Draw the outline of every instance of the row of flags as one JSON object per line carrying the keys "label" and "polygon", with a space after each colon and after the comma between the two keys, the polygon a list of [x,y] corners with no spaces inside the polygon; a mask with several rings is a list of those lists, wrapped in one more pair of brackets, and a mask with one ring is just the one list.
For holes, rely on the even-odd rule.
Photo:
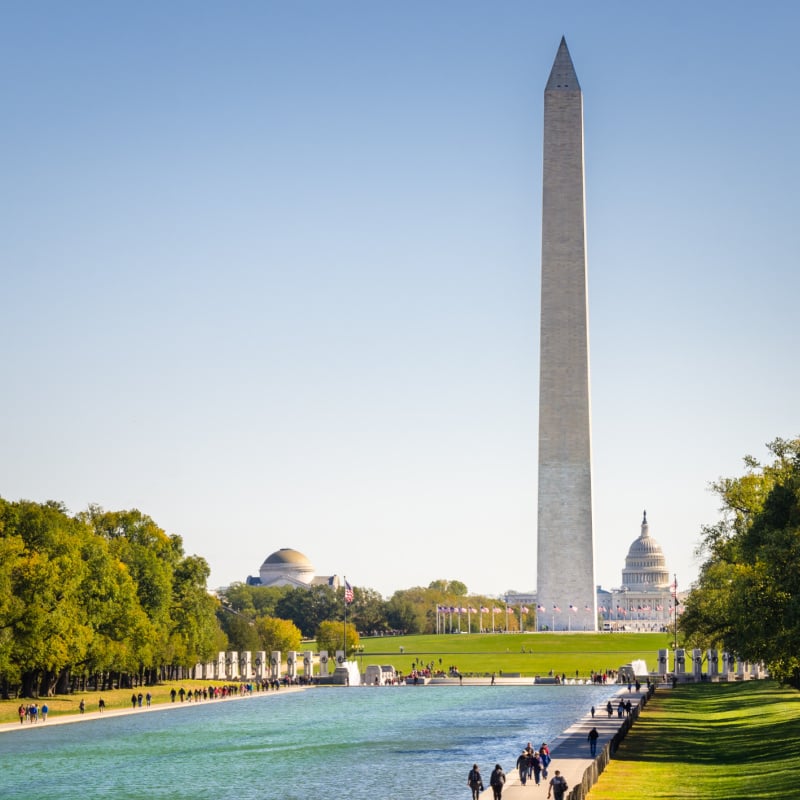
{"label": "row of flags", "polygon": [[[437,612],[442,613],[468,613],[477,614],[479,610],[474,607],[461,607],[437,605]],[[480,613],[501,613],[505,610],[506,613],[512,613],[514,609],[511,606],[504,609],[497,607],[490,608],[483,605],[480,609]],[[522,606],[520,609],[522,613],[528,613],[530,609],[526,606]]]}

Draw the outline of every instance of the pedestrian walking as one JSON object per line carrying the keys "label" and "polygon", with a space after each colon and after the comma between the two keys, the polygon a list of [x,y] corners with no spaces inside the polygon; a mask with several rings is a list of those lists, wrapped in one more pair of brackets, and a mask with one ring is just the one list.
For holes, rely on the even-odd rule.
{"label": "pedestrian walking", "polygon": [[529,762],[529,756],[527,751],[523,751],[518,758],[516,764],[518,771],[521,784],[525,786],[527,781]]}
{"label": "pedestrian walking", "polygon": [[495,768],[492,772],[490,778],[490,784],[492,788],[494,800],[501,800],[502,792],[506,777],[500,764],[496,764]]}
{"label": "pedestrian walking", "polygon": [[548,767],[551,761],[550,751],[546,743],[543,742],[539,750],[542,772],[542,777],[546,780],[548,777]]}
{"label": "pedestrian walking", "polygon": [[470,788],[472,792],[472,796],[473,800],[478,800],[480,794],[484,789],[482,778],[479,768],[477,764],[473,764],[473,768],[469,771],[468,776],[467,784]]}
{"label": "pedestrian walking", "polygon": [[590,752],[592,757],[596,756],[597,745],[597,741],[599,737],[599,734],[596,728],[597,727],[593,727],[588,735],[588,739],[590,746]]}
{"label": "pedestrian walking", "polygon": [[554,797],[554,800],[563,800],[569,785],[561,774],[559,770],[555,770],[554,777],[551,779],[547,797],[550,798],[552,793]]}

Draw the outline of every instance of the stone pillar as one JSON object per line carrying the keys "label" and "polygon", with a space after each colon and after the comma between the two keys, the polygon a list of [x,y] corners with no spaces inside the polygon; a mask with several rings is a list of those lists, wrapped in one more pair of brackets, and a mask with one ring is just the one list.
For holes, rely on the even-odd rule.
{"label": "stone pillar", "polygon": [[255,677],[259,680],[263,680],[268,676],[266,651],[257,651],[255,655],[254,668],[255,666]]}
{"label": "stone pillar", "polygon": [[313,651],[305,651],[303,659],[304,676],[308,679],[313,678]]}
{"label": "stone pillar", "polygon": [[336,667],[344,667],[346,659],[345,658],[345,654],[343,650],[336,650],[335,653]]}
{"label": "stone pillar", "polygon": [[707,653],[708,675],[710,679],[716,678],[719,674],[718,665],[718,651],[714,649],[709,649]]}
{"label": "stone pillar", "polygon": [[273,680],[277,680],[280,678],[282,665],[281,662],[281,651],[272,651],[270,658],[270,678]]}
{"label": "stone pillar", "polygon": [[235,680],[239,678],[239,666],[238,651],[228,651],[225,656],[226,679],[231,680]]}
{"label": "stone pillar", "polygon": [[669,666],[668,649],[660,649],[658,652],[658,674],[662,676],[666,675],[668,671]]}
{"label": "stone pillar", "polygon": [[329,658],[327,650],[322,650],[319,655],[320,669],[320,677],[327,677],[329,674]]}
{"label": "stone pillar", "polygon": [[728,651],[722,651],[722,673],[727,675],[733,671],[733,667],[732,658]]}
{"label": "stone pillar", "polygon": [[239,665],[240,663],[240,675],[245,680],[249,680],[253,677],[252,666],[252,655],[251,651],[245,651],[240,654]]}
{"label": "stone pillar", "polygon": [[288,677],[292,679],[296,678],[297,674],[296,664],[297,658],[297,651],[287,651],[287,673]]}
{"label": "stone pillar", "polygon": [[684,648],[676,648],[675,653],[675,675],[682,675],[686,673],[686,665],[685,661],[686,657]]}
{"label": "stone pillar", "polygon": [[702,651],[696,648],[692,650],[692,658],[693,678],[698,681],[702,679]]}

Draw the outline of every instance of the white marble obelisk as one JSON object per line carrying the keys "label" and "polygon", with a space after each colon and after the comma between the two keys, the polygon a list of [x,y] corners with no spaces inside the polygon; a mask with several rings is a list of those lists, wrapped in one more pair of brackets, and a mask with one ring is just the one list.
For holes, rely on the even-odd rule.
{"label": "white marble obelisk", "polygon": [[597,630],[597,612],[594,567],[587,281],[586,261],[582,93],[565,40],[562,38],[544,94],[543,189],[539,434],[537,600],[539,607],[539,630],[546,626],[558,630]]}

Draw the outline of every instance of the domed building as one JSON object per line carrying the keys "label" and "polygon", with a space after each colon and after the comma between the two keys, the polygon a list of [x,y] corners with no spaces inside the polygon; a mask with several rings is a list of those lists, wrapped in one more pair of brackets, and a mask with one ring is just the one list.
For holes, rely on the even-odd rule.
{"label": "domed building", "polygon": [[670,583],[664,555],[660,546],[649,534],[649,528],[645,510],[642,523],[640,536],[632,544],[626,558],[625,567],[622,572],[622,586],[633,592],[647,592],[663,590],[668,588]]}
{"label": "domed building", "polygon": [[617,589],[611,590],[607,605],[600,608],[603,619],[610,622],[613,628],[625,626],[626,630],[657,631],[670,624],[672,609],[672,589],[664,555],[660,545],[650,534],[645,510],[641,526],[640,535],[630,546],[622,574],[622,585]]}
{"label": "domed building", "polygon": [[318,576],[313,565],[305,555],[296,550],[289,548],[281,548],[268,556],[261,565],[258,577],[247,576],[247,585],[264,586],[292,586],[306,588],[316,585],[327,585],[335,589],[339,588],[339,579],[337,575],[329,576]]}

